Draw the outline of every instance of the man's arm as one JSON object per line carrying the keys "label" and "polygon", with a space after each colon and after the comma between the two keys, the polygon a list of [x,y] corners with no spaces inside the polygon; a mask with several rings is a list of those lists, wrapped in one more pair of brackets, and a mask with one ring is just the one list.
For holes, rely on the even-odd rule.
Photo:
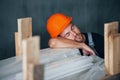
{"label": "man's arm", "polygon": [[89,53],[90,54],[95,54],[93,50],[88,46],[84,43],[82,43],[71,40],[60,37],[56,37],[58,38],[51,38],[49,41],[48,45],[52,48],[75,48],[82,49],[86,55],[87,54]]}

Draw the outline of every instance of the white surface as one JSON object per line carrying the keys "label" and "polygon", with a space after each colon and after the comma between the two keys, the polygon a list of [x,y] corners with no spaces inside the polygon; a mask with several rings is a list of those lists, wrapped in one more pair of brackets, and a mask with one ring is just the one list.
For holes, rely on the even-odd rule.
{"label": "white surface", "polygon": [[[44,63],[45,65],[45,70],[44,79],[47,80],[98,80],[105,75],[104,67],[103,63],[104,65],[103,59],[100,58],[95,56],[81,56],[78,49],[52,49],[48,48],[46,49],[42,49],[40,52],[40,63]],[[22,80],[22,57],[18,56],[20,57],[14,57],[3,60],[0,61],[0,80]]]}

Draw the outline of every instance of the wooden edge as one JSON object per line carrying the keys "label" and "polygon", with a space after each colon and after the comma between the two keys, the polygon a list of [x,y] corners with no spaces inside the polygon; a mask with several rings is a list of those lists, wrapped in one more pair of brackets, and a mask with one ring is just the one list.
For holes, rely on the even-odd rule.
{"label": "wooden edge", "polygon": [[107,79],[111,76],[110,75],[106,75],[106,76],[100,79],[101,80],[109,80]]}
{"label": "wooden edge", "polygon": [[116,74],[120,73],[120,33],[118,34],[114,34],[114,74]]}
{"label": "wooden edge", "polygon": [[18,32],[15,32],[15,50],[16,54],[15,52],[16,56],[19,56],[20,55],[18,43],[19,42],[18,39],[19,41],[18,36]]}
{"label": "wooden edge", "polygon": [[109,41],[108,39],[109,43],[109,50],[108,48],[109,52],[108,54],[109,54],[108,58],[109,56],[109,75],[113,75],[114,73],[114,54],[115,56],[114,51],[114,34],[110,34],[108,37]]}
{"label": "wooden edge", "polygon": [[19,32],[21,39],[22,37],[22,40],[27,38],[32,37],[32,18],[28,17],[30,18],[22,18],[18,19],[18,34]]}

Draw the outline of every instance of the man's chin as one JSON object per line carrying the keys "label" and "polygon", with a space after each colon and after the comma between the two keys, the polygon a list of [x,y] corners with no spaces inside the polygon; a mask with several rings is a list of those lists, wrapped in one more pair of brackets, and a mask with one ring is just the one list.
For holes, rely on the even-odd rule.
{"label": "man's chin", "polygon": [[85,42],[82,40],[74,40],[77,42]]}
{"label": "man's chin", "polygon": [[85,42],[85,39],[84,34],[78,34],[75,39],[76,42]]}

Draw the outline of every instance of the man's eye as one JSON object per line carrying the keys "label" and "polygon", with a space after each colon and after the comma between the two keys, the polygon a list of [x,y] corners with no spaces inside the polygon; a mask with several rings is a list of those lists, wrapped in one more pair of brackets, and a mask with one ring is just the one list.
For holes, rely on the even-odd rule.
{"label": "man's eye", "polygon": [[67,37],[71,36],[70,35],[70,33],[68,33],[64,36]]}
{"label": "man's eye", "polygon": [[76,29],[75,28],[72,24],[71,29],[72,30]]}

